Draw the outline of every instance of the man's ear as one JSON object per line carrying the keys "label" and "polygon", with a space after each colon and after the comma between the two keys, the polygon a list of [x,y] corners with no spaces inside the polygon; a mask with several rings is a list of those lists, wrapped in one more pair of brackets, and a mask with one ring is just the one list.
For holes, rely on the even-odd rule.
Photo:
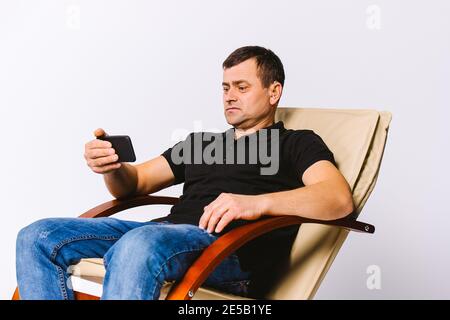
{"label": "man's ear", "polygon": [[270,98],[270,104],[272,105],[276,105],[279,101],[281,97],[283,88],[282,87],[281,83],[277,81],[275,81],[269,86],[269,90],[268,90]]}

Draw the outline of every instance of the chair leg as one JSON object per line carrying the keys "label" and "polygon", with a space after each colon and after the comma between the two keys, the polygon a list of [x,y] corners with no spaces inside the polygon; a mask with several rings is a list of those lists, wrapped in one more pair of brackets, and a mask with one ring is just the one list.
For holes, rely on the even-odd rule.
{"label": "chair leg", "polygon": [[84,293],[76,291],[74,291],[74,294],[75,300],[100,300],[100,298],[96,296],[91,295]]}
{"label": "chair leg", "polygon": [[12,300],[20,300],[20,297],[18,288],[17,286],[12,297]]}

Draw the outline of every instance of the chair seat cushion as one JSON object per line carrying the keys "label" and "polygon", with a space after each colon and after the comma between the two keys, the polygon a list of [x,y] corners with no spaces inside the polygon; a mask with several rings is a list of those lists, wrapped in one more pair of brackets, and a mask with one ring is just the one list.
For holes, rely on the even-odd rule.
{"label": "chair seat cushion", "polygon": [[[95,296],[100,297],[102,293],[102,285],[105,274],[105,269],[103,263],[103,259],[99,258],[89,258],[87,259],[82,259],[78,264],[70,266],[69,271],[72,274],[71,279],[73,290]],[[234,295],[211,288],[200,287],[194,295],[193,300],[252,300],[248,298]],[[167,280],[163,285],[159,299],[164,300],[173,285],[173,281],[169,282]]]}

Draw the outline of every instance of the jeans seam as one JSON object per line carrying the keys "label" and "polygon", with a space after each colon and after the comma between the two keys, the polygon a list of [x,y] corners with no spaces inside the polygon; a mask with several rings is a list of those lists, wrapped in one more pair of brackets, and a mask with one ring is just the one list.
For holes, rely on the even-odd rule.
{"label": "jeans seam", "polygon": [[244,283],[248,285],[250,282],[250,280],[249,279],[246,279],[242,280],[237,280],[227,281],[219,282],[220,285],[227,284],[244,284]]}
{"label": "jeans seam", "polygon": [[58,278],[60,282],[60,289],[64,300],[68,300],[68,296],[66,288],[66,285],[64,277],[62,268],[58,266],[55,265],[55,266],[57,270]]}
{"label": "jeans seam", "polygon": [[[208,286],[214,289],[224,290],[229,293],[236,295],[247,297],[251,280],[247,279],[243,279],[245,280],[226,281],[220,282],[216,285]],[[232,288],[236,288],[237,287],[239,291],[239,293],[234,292]]]}
{"label": "jeans seam", "polygon": [[56,245],[52,251],[51,256],[52,263],[53,262],[55,262],[56,256],[58,252],[63,246],[72,242],[83,240],[93,240],[91,239],[105,240],[109,241],[110,240],[117,240],[121,237],[117,236],[106,236],[88,235],[84,235],[82,236],[78,236],[70,238],[65,239],[57,244]]}
{"label": "jeans seam", "polygon": [[64,272],[62,268],[55,264],[58,251],[65,245],[76,241],[85,240],[97,239],[104,240],[117,240],[121,237],[117,236],[108,236],[86,235],[82,235],[84,236],[79,236],[65,239],[57,244],[53,249],[51,255],[51,262],[56,265],[60,288],[64,300],[68,300],[68,295],[66,287],[66,280],[64,276]]}
{"label": "jeans seam", "polygon": [[[178,252],[167,258],[163,264],[162,264],[160,269],[158,273],[157,273],[155,277],[156,281],[157,283],[158,282],[158,278],[166,264],[174,257],[180,254],[188,252],[197,251],[202,251],[206,248],[203,248],[199,249],[194,249],[186,250]],[[156,287],[156,282],[151,296],[154,297],[155,292],[157,285]]]}

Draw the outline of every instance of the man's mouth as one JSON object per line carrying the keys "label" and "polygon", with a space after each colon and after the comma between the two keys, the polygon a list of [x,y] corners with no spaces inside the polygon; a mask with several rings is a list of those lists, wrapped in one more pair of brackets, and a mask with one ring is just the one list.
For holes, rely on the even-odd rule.
{"label": "man's mouth", "polygon": [[239,108],[235,107],[228,107],[230,108],[226,108],[227,113],[228,111],[232,111],[241,110]]}

